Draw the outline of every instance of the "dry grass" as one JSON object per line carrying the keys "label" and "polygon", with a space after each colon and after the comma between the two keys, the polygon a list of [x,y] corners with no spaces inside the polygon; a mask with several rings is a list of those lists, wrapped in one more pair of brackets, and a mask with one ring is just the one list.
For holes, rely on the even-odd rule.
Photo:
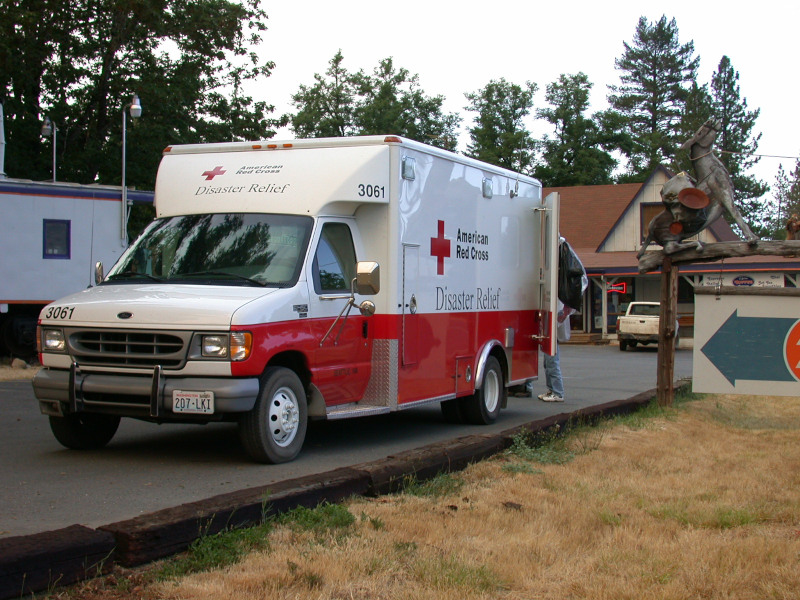
{"label": "dry grass", "polygon": [[39,372],[39,367],[29,367],[26,369],[21,369],[17,367],[13,367],[10,365],[0,364],[0,381],[23,381],[29,379],[33,379],[34,375]]}
{"label": "dry grass", "polygon": [[531,462],[527,453],[510,454],[477,464],[455,477],[456,483],[445,496],[403,495],[351,501],[345,506],[356,519],[350,526],[323,530],[277,525],[270,535],[269,549],[251,554],[235,566],[144,586],[136,597],[175,599],[423,599],[521,598],[664,599],[724,598],[731,599],[800,598],[800,398],[716,397],[690,402],[650,420],[622,419],[597,433],[572,435],[566,445],[550,446],[553,455],[574,456],[570,461]]}

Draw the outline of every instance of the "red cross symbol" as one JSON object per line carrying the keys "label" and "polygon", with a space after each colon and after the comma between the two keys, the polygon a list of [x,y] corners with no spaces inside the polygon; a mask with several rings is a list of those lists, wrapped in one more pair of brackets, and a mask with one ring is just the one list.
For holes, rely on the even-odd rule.
{"label": "red cross symbol", "polygon": [[201,175],[206,177],[206,180],[212,180],[215,176],[223,174],[227,172],[220,166],[216,166],[213,170],[204,172]]}
{"label": "red cross symbol", "polygon": [[438,233],[437,237],[431,238],[431,256],[437,257],[437,275],[444,275],[444,258],[452,256],[450,250],[451,244],[450,240],[445,239],[444,234],[444,228],[445,224],[443,220],[438,220]]}

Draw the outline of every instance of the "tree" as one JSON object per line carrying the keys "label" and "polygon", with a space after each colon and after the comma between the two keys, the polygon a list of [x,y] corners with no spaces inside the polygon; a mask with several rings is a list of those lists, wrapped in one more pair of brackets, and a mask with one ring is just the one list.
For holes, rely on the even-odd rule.
{"label": "tree", "polygon": [[527,82],[522,86],[511,83],[502,78],[498,80],[493,80],[477,92],[464,94],[469,102],[466,110],[478,113],[473,126],[468,129],[470,140],[467,149],[467,155],[480,160],[526,174],[532,169],[536,144],[531,134],[524,125],[524,118],[529,115],[533,107],[533,96],[538,88],[535,83]]}
{"label": "tree", "polygon": [[603,132],[598,124],[584,115],[589,106],[589,96],[592,86],[584,72],[576,75],[561,75],[557,81],[548,85],[545,98],[552,107],[538,110],[536,114],[554,127],[554,137],[545,136],[542,142],[544,162],[535,168],[534,175],[549,186],[595,185],[612,183],[612,172],[618,162],[609,153],[603,150],[604,140]]}
{"label": "tree", "polygon": [[420,88],[418,76],[403,68],[395,69],[392,57],[381,60],[371,75],[364,72],[350,73],[343,67],[343,57],[340,49],[331,60],[324,76],[314,74],[315,83],[309,86],[301,85],[299,91],[292,96],[297,112],[290,117],[294,133],[301,137],[314,137],[394,134],[454,151],[457,143],[456,131],[461,118],[456,114],[443,114],[442,107],[444,98],[440,96],[426,96]]}
{"label": "tree", "polygon": [[622,124],[631,141],[630,146],[624,150],[628,163],[627,180],[640,181],[659,165],[669,163],[679,143],[678,130],[683,108],[691,85],[695,80],[700,58],[695,58],[693,42],[680,44],[678,40],[678,30],[675,18],[668,22],[663,15],[658,22],[651,24],[644,16],[639,19],[632,44],[624,43],[625,50],[622,56],[615,60],[615,65],[620,74],[621,85],[609,87],[611,93],[608,97],[611,108],[623,116]]}
{"label": "tree", "polygon": [[456,132],[461,119],[456,113],[444,114],[442,110],[444,96],[425,96],[420,87],[417,75],[413,75],[405,68],[395,69],[392,58],[382,59],[371,76],[360,71],[352,78],[359,97],[354,113],[354,122],[361,135],[369,135],[393,133],[449,150],[455,150],[457,142]]}
{"label": "tree", "polygon": [[766,204],[760,198],[769,190],[769,186],[746,172],[760,160],[756,155],[761,134],[753,134],[753,128],[760,113],[760,109],[748,110],[746,99],[741,97],[738,81],[739,73],[734,70],[727,56],[723,56],[711,80],[711,111],[713,116],[721,121],[722,127],[717,137],[716,147],[722,160],[730,174],[733,182],[736,203],[744,219],[755,231],[765,219]]}
{"label": "tree", "polygon": [[128,157],[126,184],[152,188],[163,147],[176,143],[271,137],[278,122],[266,118],[273,108],[241,93],[245,81],[268,75],[274,65],[270,62],[260,64],[257,56],[245,47],[259,43],[266,16],[255,0],[74,0],[68,3],[55,0],[0,0],[0,96],[4,98],[8,132],[7,173],[12,176],[37,179],[47,177],[50,172],[49,152],[40,136],[41,120],[46,115],[59,126],[57,155],[59,179],[82,183],[120,184],[122,109],[136,91],[145,107],[141,122],[128,121]]}
{"label": "tree", "polygon": [[786,234],[785,225],[788,218],[800,216],[800,159],[798,159],[793,170],[787,175],[782,164],[780,164],[774,187],[774,196],[771,203],[774,209],[772,218],[768,223],[768,235],[762,237],[769,237],[773,239],[785,239]]}
{"label": "tree", "polygon": [[343,56],[340,49],[329,62],[329,67],[324,76],[314,74],[315,83],[311,86],[301,85],[299,91],[292,96],[293,105],[299,109],[291,118],[291,127],[296,136],[303,138],[324,137],[338,137],[356,134],[353,116],[355,105],[355,92],[351,74],[342,66]]}
{"label": "tree", "polygon": [[679,134],[678,145],[673,160],[673,165],[676,171],[693,172],[689,149],[681,150],[679,145],[691,138],[695,133],[712,115],[712,100],[706,84],[701,86],[697,82],[693,82],[690,88],[683,106],[681,120],[678,128]]}

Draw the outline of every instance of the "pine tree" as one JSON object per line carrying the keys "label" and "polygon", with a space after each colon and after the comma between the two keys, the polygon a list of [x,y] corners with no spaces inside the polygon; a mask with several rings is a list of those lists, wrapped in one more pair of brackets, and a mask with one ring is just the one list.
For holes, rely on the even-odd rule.
{"label": "pine tree", "polygon": [[[708,92],[708,88],[705,84],[701,86],[694,82],[690,88],[683,108],[681,120],[678,128],[679,134],[679,144],[691,138],[702,125],[708,121],[712,114],[712,99]],[[688,149],[682,150],[679,145],[674,156],[671,166],[675,172],[685,171],[693,174],[693,168]]]}
{"label": "pine tree", "polygon": [[592,86],[584,72],[576,75],[561,75],[557,81],[548,85],[545,98],[552,107],[538,110],[536,114],[554,127],[554,137],[545,136],[542,142],[544,162],[534,169],[535,176],[549,186],[594,185],[612,183],[611,175],[616,163],[609,153],[602,149],[603,141],[602,131],[597,123],[584,115],[589,106],[589,96]]}
{"label": "pine tree", "polygon": [[630,137],[631,145],[624,152],[628,160],[627,180],[642,180],[658,165],[669,164],[679,144],[678,135],[683,106],[696,75],[700,58],[693,57],[694,49],[693,41],[681,45],[678,40],[678,30],[675,18],[668,22],[663,15],[658,22],[651,24],[644,16],[639,19],[632,44],[624,43],[625,50],[622,56],[615,60],[615,65],[620,74],[621,85],[609,87],[611,94],[607,97],[612,109],[624,117],[622,123],[625,133]]}
{"label": "pine tree", "polygon": [[524,124],[524,119],[530,114],[533,107],[533,97],[537,88],[536,84],[529,82],[522,86],[501,79],[493,80],[477,92],[464,94],[469,103],[465,110],[478,113],[473,126],[468,128],[470,139],[466,154],[480,160],[526,174],[530,172],[534,160],[535,141]]}
{"label": "pine tree", "polygon": [[769,235],[772,239],[785,239],[786,233],[785,225],[788,219],[800,217],[800,159],[798,159],[792,172],[788,176],[780,163],[775,183],[772,203],[774,207],[774,217],[769,224],[770,228]]}
{"label": "pine tree", "polygon": [[755,232],[766,218],[765,212],[767,205],[760,199],[769,189],[768,185],[747,173],[760,159],[755,155],[761,135],[752,133],[755,123],[760,113],[760,109],[748,110],[746,99],[741,97],[738,81],[739,73],[734,70],[728,57],[723,56],[711,81],[711,112],[713,117],[720,120],[722,127],[717,137],[715,148],[730,174],[733,182],[736,203],[745,220]]}

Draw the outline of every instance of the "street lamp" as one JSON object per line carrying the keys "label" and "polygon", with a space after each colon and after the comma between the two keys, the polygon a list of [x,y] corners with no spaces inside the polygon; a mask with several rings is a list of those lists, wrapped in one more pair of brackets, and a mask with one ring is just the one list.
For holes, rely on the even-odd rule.
{"label": "street lamp", "polygon": [[124,105],[122,111],[122,165],[121,176],[122,198],[121,215],[122,213],[121,233],[122,245],[127,247],[127,224],[129,213],[129,209],[127,197],[126,176],[126,134],[127,124],[126,109],[129,109],[131,118],[137,118],[141,116],[142,108],[138,95],[134,93],[132,100],[130,103]]}
{"label": "street lamp", "polygon": [[49,117],[45,117],[45,119],[41,129],[41,133],[43,137],[50,137],[52,133],[53,158],[52,160],[53,182],[56,182],[56,156],[57,126]]}

